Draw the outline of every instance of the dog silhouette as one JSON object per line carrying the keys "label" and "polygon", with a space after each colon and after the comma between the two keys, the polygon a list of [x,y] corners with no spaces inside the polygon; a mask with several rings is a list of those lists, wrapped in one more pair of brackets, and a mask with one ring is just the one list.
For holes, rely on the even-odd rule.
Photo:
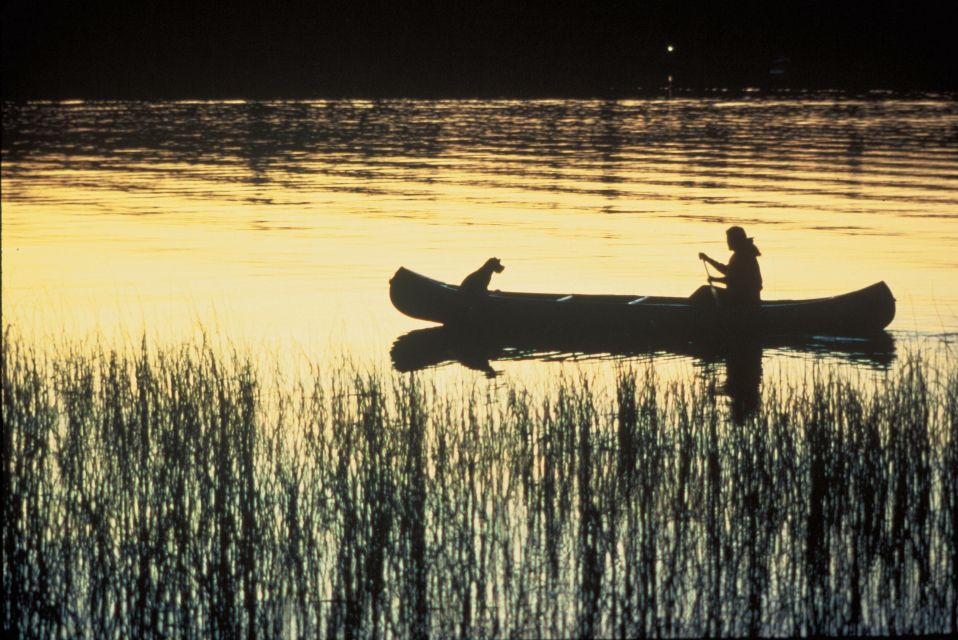
{"label": "dog silhouette", "polygon": [[474,295],[487,293],[491,278],[493,273],[501,273],[505,268],[498,258],[493,257],[487,260],[479,269],[465,277],[459,287],[460,292],[467,294]]}

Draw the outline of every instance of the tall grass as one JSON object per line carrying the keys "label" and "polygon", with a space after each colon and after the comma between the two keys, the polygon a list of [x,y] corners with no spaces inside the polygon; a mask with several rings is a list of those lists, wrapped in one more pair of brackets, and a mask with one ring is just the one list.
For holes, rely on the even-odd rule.
{"label": "tall grass", "polygon": [[958,631],[958,366],[932,367],[918,355],[909,358],[875,385],[823,371],[791,383],[766,381],[761,406],[744,421],[732,420],[712,380],[659,382],[652,369],[623,370],[610,394],[580,380],[561,380],[547,392],[488,386],[435,389],[421,376],[393,376],[352,368],[318,369],[295,383],[264,375],[244,356],[216,351],[202,341],[170,350],[142,346],[121,352],[85,346],[51,355],[26,345],[8,330],[3,345],[3,626],[17,637],[186,637],[665,636],[762,634],[950,632]]}

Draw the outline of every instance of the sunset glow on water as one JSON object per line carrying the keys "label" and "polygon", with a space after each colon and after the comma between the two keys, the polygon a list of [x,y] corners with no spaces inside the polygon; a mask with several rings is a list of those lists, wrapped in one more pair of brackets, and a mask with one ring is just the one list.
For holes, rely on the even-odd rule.
{"label": "sunset glow on water", "polygon": [[701,100],[489,102],[300,102],[92,103],[5,105],[3,161],[3,317],[29,334],[152,334],[182,340],[202,326],[229,333],[232,339],[292,343],[311,349],[334,342],[348,352],[380,358],[398,334],[427,325],[402,316],[388,304],[387,281],[400,265],[453,284],[494,254],[508,267],[492,284],[501,290],[687,295],[705,280],[699,250],[725,261],[724,228],[743,225],[763,252],[764,299],[832,296],[885,279],[899,301],[893,333],[941,334],[958,331],[958,155],[954,136],[958,111],[950,99],[856,101],[818,96],[802,100]]}

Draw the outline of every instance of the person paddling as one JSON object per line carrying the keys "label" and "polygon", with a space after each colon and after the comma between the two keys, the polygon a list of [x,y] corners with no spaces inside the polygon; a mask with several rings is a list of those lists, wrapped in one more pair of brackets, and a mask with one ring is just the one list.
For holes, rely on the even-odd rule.
{"label": "person paddling", "polygon": [[714,260],[704,253],[699,253],[699,259],[706,262],[722,273],[724,277],[708,277],[709,283],[723,283],[727,285],[720,295],[722,301],[734,304],[757,304],[760,300],[760,292],[762,288],[762,278],[757,259],[761,254],[751,238],[747,237],[743,227],[733,226],[726,231],[728,247],[733,253],[727,265]]}

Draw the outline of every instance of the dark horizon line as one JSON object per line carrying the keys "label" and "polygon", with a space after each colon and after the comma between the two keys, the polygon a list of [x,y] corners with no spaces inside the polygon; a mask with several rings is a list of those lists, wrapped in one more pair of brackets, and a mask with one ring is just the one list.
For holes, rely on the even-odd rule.
{"label": "dark horizon line", "polygon": [[673,99],[717,97],[772,97],[828,95],[849,98],[881,100],[890,96],[902,99],[915,99],[936,95],[949,99],[958,99],[958,88],[940,87],[919,88],[915,87],[901,88],[886,86],[864,87],[768,87],[745,85],[737,87],[672,87],[671,91],[666,87],[645,88],[640,86],[629,90],[550,92],[484,91],[475,92],[435,91],[384,92],[370,91],[337,91],[310,93],[298,91],[260,91],[209,93],[176,92],[78,93],[69,92],[22,95],[1,95],[2,102],[9,103],[88,101],[95,102],[158,101],[224,101],[236,100],[257,101],[373,100],[589,100]]}

